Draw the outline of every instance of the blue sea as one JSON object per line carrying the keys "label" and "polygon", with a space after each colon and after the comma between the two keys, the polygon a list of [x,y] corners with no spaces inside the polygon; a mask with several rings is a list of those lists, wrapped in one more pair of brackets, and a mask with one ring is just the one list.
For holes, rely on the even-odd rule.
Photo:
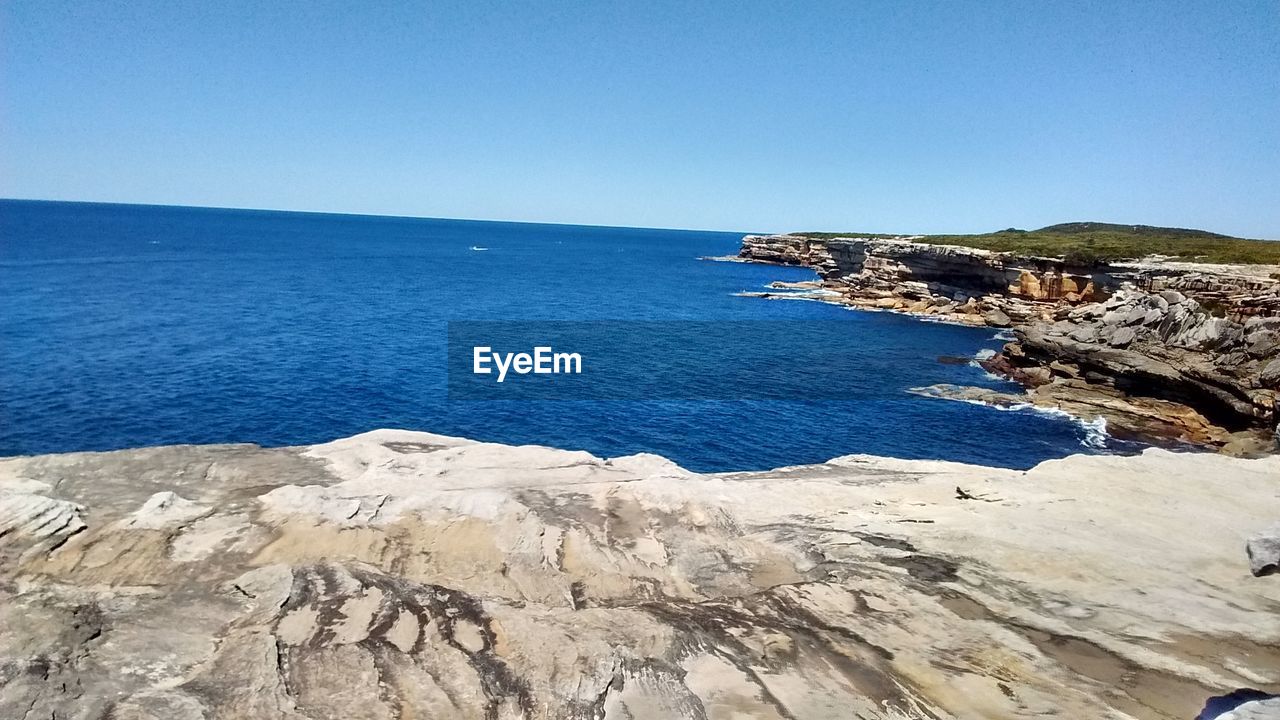
{"label": "blue sea", "polygon": [[[83,203],[0,200],[0,455],[112,449],[179,443],[311,444],[382,427],[415,429],[505,443],[536,443],[612,456],[656,452],[698,471],[762,469],[860,453],[1023,467],[1072,453],[1114,451],[1093,429],[1069,418],[918,397],[907,390],[939,382],[1013,388],[972,365],[940,362],[939,356],[971,357],[1002,345],[992,332],[813,302],[766,300],[737,294],[761,290],[773,281],[814,279],[811,270],[703,260],[736,253],[742,233],[710,232]],[[717,362],[752,369],[735,380],[745,399],[702,399],[696,387],[684,388],[678,352],[664,377],[672,389],[651,399],[542,400],[461,400],[447,393],[446,346],[450,321],[765,321],[781,330],[767,342],[757,333],[730,334],[716,343]],[[766,383],[799,367],[833,390],[828,396],[768,399]],[[837,359],[819,360],[826,344],[840,348]],[[807,330],[821,320],[828,340]]]}

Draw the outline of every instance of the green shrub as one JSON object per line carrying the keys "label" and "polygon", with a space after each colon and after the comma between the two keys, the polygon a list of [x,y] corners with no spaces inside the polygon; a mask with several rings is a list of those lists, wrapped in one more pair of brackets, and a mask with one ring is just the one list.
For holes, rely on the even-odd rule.
{"label": "green shrub", "polygon": [[[1029,231],[1012,228],[992,233],[964,235],[928,235],[917,238],[920,242],[971,247],[1026,256],[1054,257],[1081,264],[1091,264],[1137,259],[1152,255],[1170,256],[1180,260],[1213,263],[1280,264],[1280,241],[1244,239],[1199,230],[1099,223],[1067,223]],[[796,234],[815,238],[858,237],[891,238],[895,235],[860,233],[819,233],[805,232]]]}

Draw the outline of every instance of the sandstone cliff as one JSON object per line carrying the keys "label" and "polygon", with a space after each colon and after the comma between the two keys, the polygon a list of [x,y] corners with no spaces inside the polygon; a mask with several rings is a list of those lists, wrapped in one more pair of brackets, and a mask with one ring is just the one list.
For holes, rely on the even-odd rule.
{"label": "sandstone cliff", "polygon": [[[912,241],[911,237],[816,239],[798,235],[744,236],[738,258],[746,261],[813,267],[828,288],[838,290],[850,304],[910,311],[913,300],[956,302],[954,306],[929,314],[955,314],[958,322],[992,309],[1011,312],[1018,319],[1048,318],[1050,308],[1105,300],[1112,292],[1127,287],[1150,293],[1171,289],[1235,319],[1280,316],[1280,266],[1215,265],[1152,259],[1144,261],[1096,265],[1084,265],[1053,258],[1021,256],[953,245],[936,245]],[[874,302],[889,299],[898,303]]]}
{"label": "sandstone cliff", "polygon": [[700,476],[651,455],[602,460],[581,452],[486,444],[422,433],[380,431],[309,448],[173,447],[0,460],[0,717],[189,720],[197,718],[1036,718],[1193,718],[1208,697],[1242,687],[1280,691],[1280,582],[1251,577],[1245,539],[1277,518],[1280,457],[1252,460],[1151,451],[1139,457],[1071,457],[1022,472],[946,463],[849,456],[819,466]]}
{"label": "sandstone cliff", "polygon": [[987,295],[1005,295],[1029,300],[1088,299],[1105,296],[1105,290],[1118,286],[1118,281],[1104,268],[1087,267],[1049,258],[1022,257],[959,246],[925,244],[907,238],[889,239],[855,238],[815,239],[794,235],[771,236],[747,236],[743,238],[740,258],[754,261],[813,267],[823,279],[858,288],[891,290],[900,286],[949,297],[959,294],[977,298]]}
{"label": "sandstone cliff", "polygon": [[[1118,293],[1105,302],[1081,306],[1062,313],[1054,323],[1035,323],[1018,331],[1016,340],[988,365],[1024,380],[1030,386],[1072,387],[1079,393],[1121,391],[1125,396],[1161,399],[1195,409],[1209,424],[1230,431],[1275,428],[1280,397],[1280,317],[1254,316],[1244,320],[1216,316],[1195,300],[1171,289],[1155,294],[1131,291]],[[1195,442],[1226,443],[1208,430],[1180,438]]]}
{"label": "sandstone cliff", "polygon": [[[1103,417],[1115,432],[1135,439],[1172,440],[1243,452],[1264,451],[1274,448],[1280,371],[1280,270],[1271,266],[1228,266],[1166,261],[1161,259],[1088,267],[1049,258],[1026,257],[958,246],[924,244],[910,239],[842,238],[822,239],[787,235],[744,237],[740,257],[747,261],[802,265],[814,268],[822,279],[820,300],[932,316],[967,324],[1015,328],[1018,338],[985,366],[1024,383],[1030,392],[1021,400],[1064,410],[1086,418]],[[1011,397],[972,388],[923,388],[928,395],[1011,404]]]}

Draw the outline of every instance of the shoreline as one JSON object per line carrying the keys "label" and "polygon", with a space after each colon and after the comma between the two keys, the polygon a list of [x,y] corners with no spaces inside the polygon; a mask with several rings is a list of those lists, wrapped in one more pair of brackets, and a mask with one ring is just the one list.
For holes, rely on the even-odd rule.
{"label": "shoreline", "polygon": [[[798,235],[766,236],[744,236],[739,256],[746,262],[809,267],[820,275],[816,283],[774,283],[789,293],[761,292],[754,296],[777,300],[804,285],[823,292],[823,298],[804,298],[866,310],[888,310],[920,319],[1007,330],[1014,336],[998,354],[980,364],[985,370],[1023,385],[1026,403],[1061,410],[1087,423],[1100,418],[1133,440],[1145,438],[1153,444],[1186,443],[1240,455],[1276,452],[1280,402],[1280,267],[1215,265],[1154,260],[1091,265],[948,245],[931,245],[908,238],[814,238]],[[958,387],[952,399],[971,399],[976,388]]]}

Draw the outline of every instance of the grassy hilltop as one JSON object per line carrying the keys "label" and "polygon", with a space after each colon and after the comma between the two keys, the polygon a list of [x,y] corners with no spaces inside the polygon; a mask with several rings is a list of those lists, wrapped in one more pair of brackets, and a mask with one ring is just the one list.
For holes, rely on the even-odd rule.
{"label": "grassy hilltop", "polygon": [[[1215,263],[1280,264],[1280,241],[1243,239],[1200,230],[1089,222],[1075,222],[1053,225],[1031,231],[1012,228],[991,233],[964,235],[925,235],[919,241],[935,244],[966,246],[1000,252],[1010,252],[1022,255],[1057,257],[1079,262],[1103,262],[1135,259],[1151,255],[1172,256],[1183,260]],[[801,232],[794,234],[817,238],[854,237],[891,238],[890,234]]]}

